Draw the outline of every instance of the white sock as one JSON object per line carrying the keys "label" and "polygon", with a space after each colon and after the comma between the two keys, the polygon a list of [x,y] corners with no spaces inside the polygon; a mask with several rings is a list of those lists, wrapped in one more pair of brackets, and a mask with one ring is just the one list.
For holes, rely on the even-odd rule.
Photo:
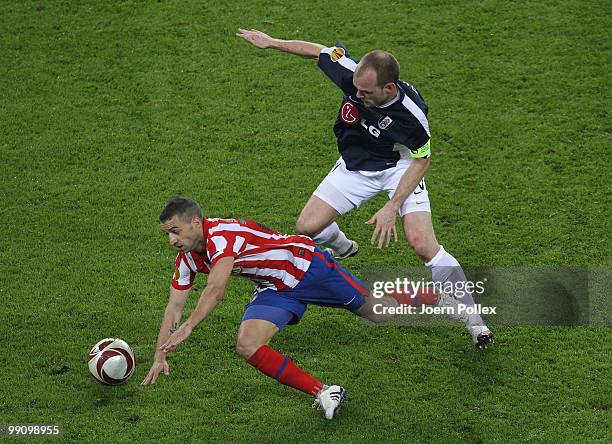
{"label": "white sock", "polygon": [[336,252],[340,254],[347,252],[352,247],[352,243],[338,227],[337,223],[333,222],[312,238],[318,245],[325,245],[331,248]]}
{"label": "white sock", "polygon": [[[440,249],[434,257],[424,265],[432,269],[432,280],[435,282],[440,282],[445,289],[444,283],[449,282],[453,284],[453,288],[460,288],[464,289],[460,297],[454,294],[452,295],[458,302],[467,306],[474,306],[474,301],[471,292],[465,290],[466,288],[467,279],[458,261],[440,246]],[[464,322],[468,328],[478,326],[485,326],[484,322],[479,314],[469,314]]]}
{"label": "white sock", "polygon": [[438,266],[455,266],[459,267],[460,265],[456,259],[452,255],[448,254],[441,245],[439,250],[436,254],[429,262],[425,263],[425,266],[432,268]]}

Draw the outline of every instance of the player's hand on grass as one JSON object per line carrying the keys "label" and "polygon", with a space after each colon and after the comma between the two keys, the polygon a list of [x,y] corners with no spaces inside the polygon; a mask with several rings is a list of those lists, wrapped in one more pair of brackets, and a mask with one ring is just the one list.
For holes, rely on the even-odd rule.
{"label": "player's hand on grass", "polygon": [[366,222],[366,224],[376,224],[376,225],[371,238],[371,243],[375,245],[378,236],[378,247],[379,249],[389,246],[392,236],[396,242],[398,239],[396,228],[396,217],[397,211],[387,204],[376,212],[373,217]]}
{"label": "player's hand on grass", "polygon": [[165,358],[162,360],[158,360],[156,359],[144,380],[142,381],[141,385],[149,385],[155,383],[159,374],[163,372],[165,376],[169,375],[169,367],[167,362]]}
{"label": "player's hand on grass", "polygon": [[262,49],[269,48],[274,40],[274,39],[262,32],[255,29],[247,30],[239,28],[238,32],[235,35],[242,38],[256,47]]}
{"label": "player's hand on grass", "polygon": [[191,333],[192,329],[187,323],[183,323],[168,339],[165,343],[160,346],[160,350],[166,353],[173,350],[177,348],[178,345],[188,338]]}

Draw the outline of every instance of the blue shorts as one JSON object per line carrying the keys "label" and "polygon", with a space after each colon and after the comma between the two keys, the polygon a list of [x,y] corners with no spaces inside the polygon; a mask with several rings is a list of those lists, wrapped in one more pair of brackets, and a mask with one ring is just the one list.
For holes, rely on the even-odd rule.
{"label": "blue shorts", "polygon": [[280,291],[269,289],[261,291],[246,308],[242,321],[253,319],[266,320],[275,324],[281,330],[286,324],[297,324],[305,312],[308,304],[323,306],[342,308],[355,311],[363,305],[370,292],[368,288],[350,273],[338,264],[329,253],[316,248],[310,266],[302,279],[297,286],[290,290]]}

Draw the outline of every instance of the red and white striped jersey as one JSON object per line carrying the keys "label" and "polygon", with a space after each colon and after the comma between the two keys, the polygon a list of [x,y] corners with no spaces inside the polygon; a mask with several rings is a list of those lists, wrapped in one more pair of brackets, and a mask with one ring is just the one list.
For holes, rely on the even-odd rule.
{"label": "red and white striped jersey", "polygon": [[203,225],[206,252],[202,254],[194,251],[188,252],[179,251],[176,260],[176,267],[171,285],[178,290],[191,289],[197,272],[208,273],[221,258],[234,257],[234,269],[231,273],[249,278],[261,287],[282,291],[293,288],[299,283],[310,265],[315,247],[313,240],[306,236],[281,234],[250,220],[205,218]]}

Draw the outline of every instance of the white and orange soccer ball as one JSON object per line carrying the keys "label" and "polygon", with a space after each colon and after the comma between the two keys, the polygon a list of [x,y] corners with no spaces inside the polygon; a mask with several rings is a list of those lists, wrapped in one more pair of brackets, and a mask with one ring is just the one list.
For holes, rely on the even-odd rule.
{"label": "white and orange soccer ball", "polygon": [[132,374],[135,368],[135,355],[131,348],[125,341],[115,338],[106,338],[96,343],[89,353],[89,360],[88,364],[90,372],[99,381],[105,384],[112,385],[117,385],[126,381]]}

